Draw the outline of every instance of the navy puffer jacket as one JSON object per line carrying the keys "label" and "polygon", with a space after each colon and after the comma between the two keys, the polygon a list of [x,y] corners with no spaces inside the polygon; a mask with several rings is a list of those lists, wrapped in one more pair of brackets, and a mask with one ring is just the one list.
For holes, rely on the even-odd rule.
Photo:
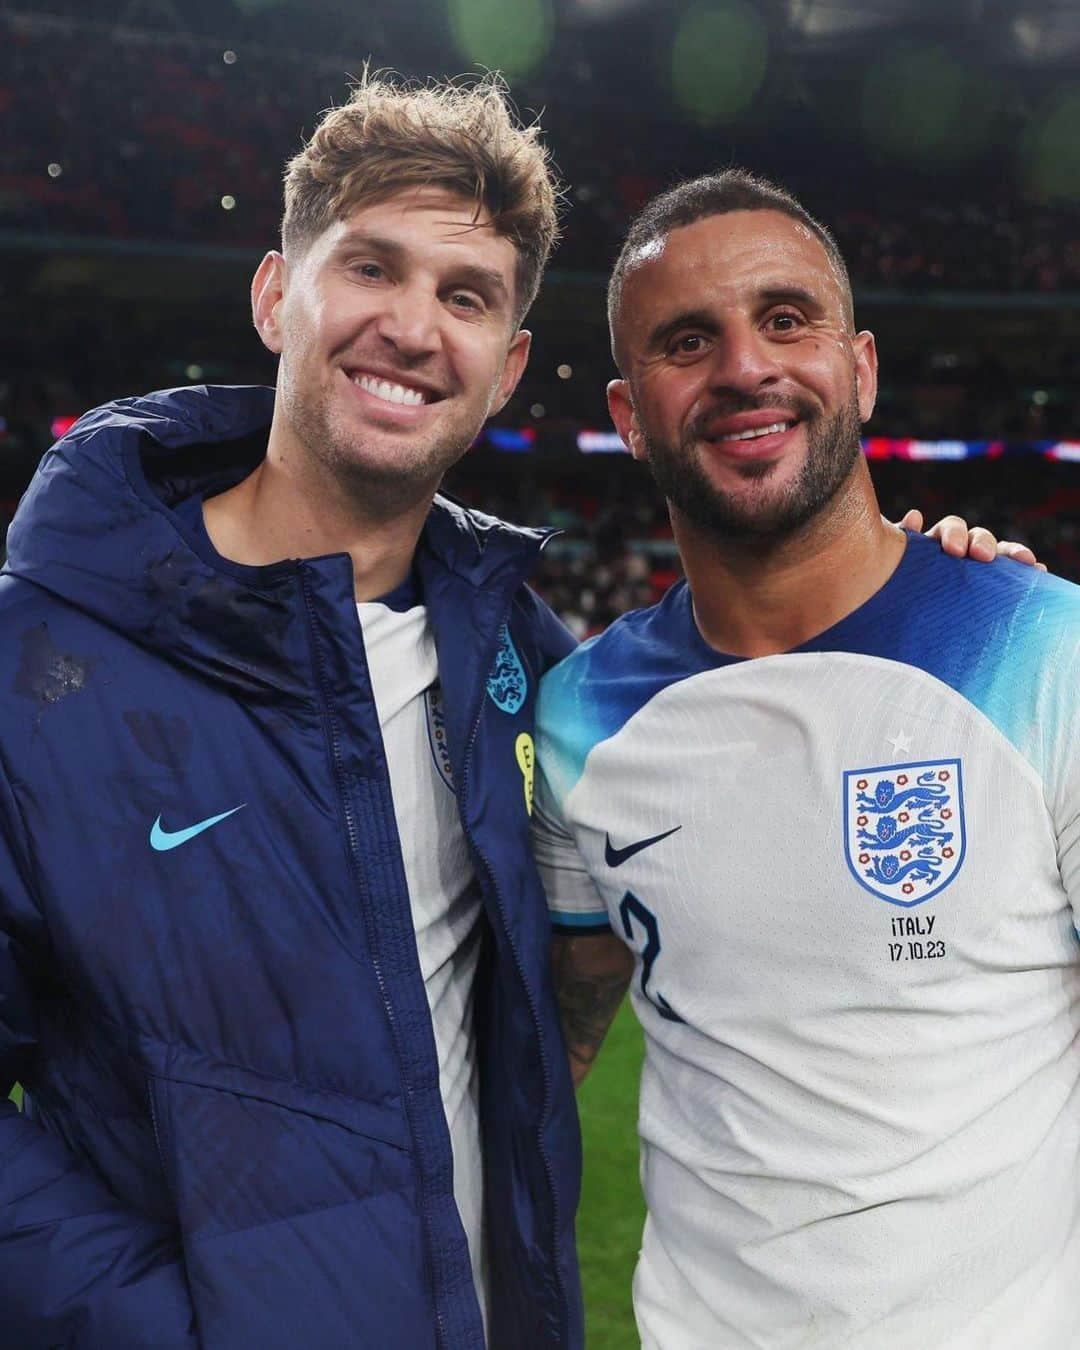
{"label": "navy puffer jacket", "polygon": [[[452,1197],[450,1148],[390,792],[346,554],[251,569],[222,560],[169,508],[239,481],[264,453],[272,391],[185,389],[110,405],[84,417],[46,457],[13,522],[0,600],[0,1086],[26,1085],[25,1111],[0,1106],[0,1343],[16,1350],[349,1350],[470,1350],[484,1343],[464,1233]],[[572,1234],[579,1179],[579,1132],[548,974],[549,923],[527,844],[532,709],[539,675],[573,645],[567,633],[524,585],[544,538],[437,499],[417,550],[416,569],[436,635],[450,763],[489,923],[476,995],[491,1268],[491,1350],[581,1346],[581,1310]],[[222,816],[179,848],[156,850],[149,840],[158,817],[171,830]]]}

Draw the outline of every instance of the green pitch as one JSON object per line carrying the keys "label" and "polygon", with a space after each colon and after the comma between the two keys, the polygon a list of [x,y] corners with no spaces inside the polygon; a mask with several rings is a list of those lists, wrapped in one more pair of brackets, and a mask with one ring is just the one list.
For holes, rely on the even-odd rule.
{"label": "green pitch", "polygon": [[638,1180],[637,1106],[642,1047],[641,1031],[626,999],[578,1096],[584,1147],[584,1178],[577,1230],[586,1312],[586,1350],[637,1350],[639,1343],[631,1308],[631,1282],[644,1220],[644,1207]]}

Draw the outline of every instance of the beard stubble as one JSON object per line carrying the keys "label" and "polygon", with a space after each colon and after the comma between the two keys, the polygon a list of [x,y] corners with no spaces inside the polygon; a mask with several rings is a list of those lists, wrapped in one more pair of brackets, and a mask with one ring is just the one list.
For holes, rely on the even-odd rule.
{"label": "beard stubble", "polygon": [[[697,450],[705,423],[716,416],[716,408],[696,419],[686,428],[677,450],[644,432],[647,465],[665,498],[699,528],[719,538],[782,538],[799,529],[829,504],[848,477],[861,449],[859,408],[854,388],[849,401],[830,418],[823,418],[801,399],[769,400],[768,408],[782,407],[796,415],[807,430],[807,451],[805,460],[792,484],[768,496],[766,482],[777,466],[771,462],[747,462],[739,474],[748,487],[747,500],[718,488],[707,472]],[[724,408],[725,413],[759,410],[755,400],[740,400],[738,407]]]}

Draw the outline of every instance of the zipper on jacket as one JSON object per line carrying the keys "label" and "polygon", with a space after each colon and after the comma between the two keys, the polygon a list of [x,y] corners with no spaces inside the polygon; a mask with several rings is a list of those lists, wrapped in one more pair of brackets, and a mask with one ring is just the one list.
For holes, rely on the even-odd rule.
{"label": "zipper on jacket", "polygon": [[[399,1030],[393,1006],[388,994],[375,940],[371,907],[360,863],[359,838],[341,757],[341,746],[336,719],[333,714],[323,661],[321,642],[315,627],[314,606],[306,568],[300,563],[301,582],[308,619],[325,719],[329,733],[332,763],[342,806],[348,846],[357,886],[364,896],[363,910],[372,967],[396,1048],[399,1044]],[[444,1319],[435,1291],[433,1256],[430,1249],[431,1240],[426,1219],[422,1224],[429,1284],[431,1288],[439,1343],[449,1350]],[[412,1088],[403,1071],[404,1104],[411,1138],[415,1144],[418,1137],[412,1101]]]}
{"label": "zipper on jacket", "polygon": [[[545,1105],[550,1106],[552,1095],[552,1084],[550,1067],[545,1051],[538,1010],[525,975],[520,955],[508,923],[502,895],[493,870],[486,856],[479,847],[466,817],[466,811],[460,810],[462,828],[473,854],[481,863],[496,903],[505,935],[532,1019],[539,1051],[545,1100]],[[543,1142],[542,1129],[538,1124],[536,1131],[537,1150],[544,1167],[552,1208],[553,1228],[551,1245],[555,1286],[560,1299],[560,1324],[558,1338],[560,1342],[566,1340],[564,1324],[566,1297],[558,1262],[558,1236],[561,1228],[559,1205],[552,1164]],[[484,697],[482,693],[465,751],[460,798],[463,807],[466,801],[474,749],[483,715]],[[496,631],[496,635],[509,620],[512,601],[503,609]],[[493,645],[491,649],[492,659],[497,648]],[[490,670],[490,661],[483,669]]]}

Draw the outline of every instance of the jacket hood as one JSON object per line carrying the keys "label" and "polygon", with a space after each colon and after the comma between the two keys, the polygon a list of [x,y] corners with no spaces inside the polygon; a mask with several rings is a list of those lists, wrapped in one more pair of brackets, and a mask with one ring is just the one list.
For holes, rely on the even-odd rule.
{"label": "jacket hood", "polygon": [[[6,571],[49,592],[137,641],[235,688],[248,697],[288,692],[305,697],[310,673],[284,657],[288,634],[303,618],[299,597],[301,571],[306,566],[340,589],[343,605],[352,595],[352,565],[346,554],[252,568],[223,559],[192,534],[172,508],[195,494],[212,495],[240,482],[263,459],[274,403],[272,388],[200,386],[163,391],[107,404],[84,415],[45,455],[9,529]],[[434,500],[417,551],[434,553],[444,566],[481,591],[527,573],[550,531],[517,528],[439,496]]]}

